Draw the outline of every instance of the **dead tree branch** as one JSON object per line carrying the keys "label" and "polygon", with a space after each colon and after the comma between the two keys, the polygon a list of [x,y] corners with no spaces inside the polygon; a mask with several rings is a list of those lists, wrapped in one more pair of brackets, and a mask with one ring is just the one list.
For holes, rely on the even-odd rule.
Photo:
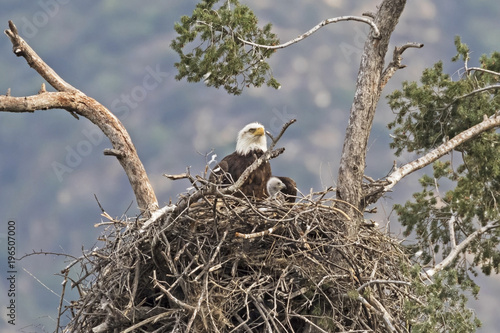
{"label": "dead tree branch", "polygon": [[400,47],[395,47],[393,54],[393,59],[392,61],[383,72],[380,82],[381,87],[379,88],[382,90],[398,69],[402,69],[406,67],[406,65],[402,65],[401,60],[402,62],[402,55],[405,50],[409,48],[421,48],[425,45],[421,43],[408,43]]}
{"label": "dead tree branch", "polygon": [[[377,39],[373,34],[367,36],[361,58],[356,85],[356,90],[351,108],[341,157],[336,190],[337,198],[348,202],[357,207],[360,211],[364,211],[363,190],[363,181],[368,141],[377,105],[380,98],[382,89],[390,76],[390,71],[383,75],[385,64],[385,60],[391,35],[395,28],[406,4],[404,0],[397,1],[385,0],[379,5],[373,21],[380,31],[380,35]],[[359,216],[349,227],[348,234],[355,238],[357,228],[363,219]],[[350,214],[349,208],[345,207],[345,211]]]}
{"label": "dead tree branch", "polygon": [[476,94],[490,90],[499,90],[500,88],[500,84],[494,84],[496,85],[492,85],[481,88],[474,90],[471,92],[464,95],[460,96],[456,98],[450,103],[443,107],[442,109],[445,110],[447,109],[458,101],[465,98],[472,96]]}
{"label": "dead tree branch", "polygon": [[484,120],[478,124],[462,132],[423,156],[394,170],[387,178],[390,183],[384,187],[384,192],[391,190],[398,182],[406,176],[430,164],[449,152],[461,144],[486,131],[500,126],[500,116],[498,112],[494,116],[487,118],[489,117],[484,116]]}
{"label": "dead tree branch", "polygon": [[82,93],[62,79],[51,67],[47,65],[25,41],[20,36],[16,27],[12,21],[9,21],[9,29],[5,30],[5,34],[9,37],[13,46],[13,51],[15,55],[19,57],[21,56],[25,58],[29,66],[34,69],[53,87],[58,91],[65,92]]}
{"label": "dead tree branch", "polygon": [[440,263],[436,265],[432,268],[423,273],[424,276],[431,277],[451,264],[458,255],[464,251],[471,242],[478,238],[485,233],[492,229],[499,228],[500,226],[500,221],[491,221],[484,226],[478,229],[457,245],[455,245],[447,257],[443,259]]}
{"label": "dead tree branch", "polygon": [[50,84],[59,92],[46,92],[43,87],[38,95],[22,97],[14,97],[9,94],[0,97],[0,111],[9,112],[33,112],[38,110],[59,109],[65,109],[73,115],[83,116],[99,127],[111,142],[113,147],[111,155],[116,156],[128,177],[136,198],[138,206],[142,213],[148,215],[150,211],[156,210],[158,206],[157,199],[144,167],[137,154],[136,150],[128,133],[120,121],[105,107],[95,100],[87,96],[66,82],[36,54],[34,50],[19,36],[18,31],[13,22],[9,21],[9,28],[5,32],[12,42],[14,54],[25,58],[29,66],[33,68]]}
{"label": "dead tree branch", "polygon": [[239,40],[245,44],[260,48],[269,50],[272,49],[278,49],[285,48],[302,40],[310,36],[321,28],[329,24],[344,21],[357,21],[365,23],[371,26],[373,30],[373,34],[374,38],[378,38],[380,35],[379,29],[372,19],[363,17],[355,16],[342,16],[324,20],[303,34],[285,43],[277,45],[264,45],[251,42],[238,37]]}
{"label": "dead tree branch", "polygon": [[480,72],[482,72],[498,76],[500,76],[500,73],[498,72],[492,71],[484,68],[476,67],[471,67],[466,69],[467,74],[473,71]]}

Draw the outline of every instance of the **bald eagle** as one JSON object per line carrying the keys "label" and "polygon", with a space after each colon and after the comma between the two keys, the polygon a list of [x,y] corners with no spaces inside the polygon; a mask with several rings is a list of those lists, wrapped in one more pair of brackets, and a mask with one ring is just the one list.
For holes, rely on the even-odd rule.
{"label": "bald eagle", "polygon": [[275,199],[280,192],[281,190],[286,188],[286,185],[277,177],[272,177],[268,180],[266,188],[268,194],[271,199]]}
{"label": "bald eagle", "polygon": [[294,180],[288,177],[279,177],[273,176],[269,178],[266,186],[267,192],[270,198],[276,198],[279,192],[283,193],[285,196],[285,200],[288,202],[294,203],[296,198],[297,191],[296,184]]}
{"label": "bald eagle", "polygon": [[[211,182],[219,184],[232,184],[237,181],[244,171],[248,167],[257,159],[263,155],[267,150],[267,145],[264,126],[256,122],[247,125],[238,133],[236,147],[236,151],[229,155],[224,157],[218,165],[213,170],[209,178]],[[266,188],[267,183],[271,175],[271,168],[269,162],[266,161],[250,174],[248,178],[240,188],[241,193],[235,193],[236,196],[243,194],[248,197],[252,197],[256,199],[262,199],[268,196]]]}

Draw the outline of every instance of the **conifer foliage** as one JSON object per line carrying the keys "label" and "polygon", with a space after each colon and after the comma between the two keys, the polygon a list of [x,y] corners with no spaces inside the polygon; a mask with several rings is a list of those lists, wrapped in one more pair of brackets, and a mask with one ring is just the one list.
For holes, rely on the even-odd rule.
{"label": "conifer foliage", "polygon": [[[433,166],[433,174],[423,176],[420,180],[423,190],[413,196],[413,201],[409,201],[404,205],[397,205],[396,210],[407,235],[414,234],[418,241],[415,251],[423,250],[422,264],[426,265],[438,254],[446,256],[459,244],[475,233],[480,235],[470,242],[468,253],[473,255],[473,262],[469,264],[464,255],[457,257],[456,265],[450,266],[457,269],[463,281],[467,276],[467,271],[473,271],[473,267],[480,267],[484,274],[498,273],[500,266],[500,252],[498,248],[500,241],[498,199],[500,195],[500,167],[498,163],[500,159],[500,135],[497,129],[491,129],[460,145],[450,154],[448,159],[436,161]],[[500,109],[499,81],[500,77],[500,53],[495,52],[488,56],[484,55],[479,59],[480,67],[466,67],[469,60],[469,48],[457,37],[455,41],[458,53],[452,60],[466,62],[463,71],[456,74],[458,78],[451,77],[443,72],[443,63],[439,62],[423,72],[420,85],[415,82],[405,82],[401,90],[394,91],[388,98],[390,106],[396,113],[396,119],[388,126],[394,129],[394,140],[392,145],[398,155],[404,151],[424,153],[487,118],[496,116]],[[441,194],[441,185],[448,190]]]}
{"label": "conifer foliage", "polygon": [[172,48],[180,55],[180,61],[174,65],[179,69],[175,79],[179,80],[186,77],[189,82],[198,82],[203,80],[207,86],[222,87],[229,93],[239,95],[245,86],[252,86],[259,87],[264,83],[275,88],[279,88],[279,84],[272,75],[270,67],[265,60],[273,54],[274,50],[264,50],[247,45],[243,41],[249,41],[263,45],[274,45],[280,43],[275,34],[271,32],[271,24],[267,24],[262,29],[257,26],[258,20],[248,6],[242,5],[236,0],[229,0],[222,3],[217,0],[206,0],[199,3],[194,10],[191,17],[183,16],[180,22],[174,26],[178,36],[171,44]]}

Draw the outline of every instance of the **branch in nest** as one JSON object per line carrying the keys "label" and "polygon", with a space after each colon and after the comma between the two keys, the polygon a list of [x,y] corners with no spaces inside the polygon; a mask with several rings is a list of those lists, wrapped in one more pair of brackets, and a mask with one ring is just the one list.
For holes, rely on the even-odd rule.
{"label": "branch in nest", "polygon": [[160,209],[158,209],[153,212],[152,213],[150,218],[145,222],[140,231],[140,232],[144,232],[147,227],[151,224],[155,222],[165,214],[169,212],[173,212],[176,208],[176,206],[174,205],[168,205]]}
{"label": "branch in nest", "polygon": [[278,227],[273,227],[263,231],[249,234],[245,234],[237,232],[235,234],[236,237],[247,239],[256,238],[263,236],[272,234],[277,228]]}
{"label": "branch in nest", "polygon": [[195,310],[196,309],[192,306],[183,302],[172,295],[157,279],[156,275],[156,271],[153,271],[153,275],[152,279],[153,279],[154,286],[159,288],[171,301],[182,308],[191,312]]}
{"label": "branch in nest", "polygon": [[190,172],[190,168],[188,167],[186,172],[185,173],[173,175],[169,174],[163,174],[163,176],[172,180],[187,179],[189,180],[192,185],[195,189],[199,190],[199,185],[196,183],[199,182],[204,185],[207,185],[207,181],[206,180],[199,176],[193,177]]}
{"label": "branch in nest", "polygon": [[270,146],[269,150],[272,150],[280,139],[284,133],[288,128],[291,125],[297,121],[296,119],[292,119],[290,120],[284,124],[280,132],[276,138],[275,138],[271,135],[269,131],[266,131],[266,134],[271,138],[272,142]]}

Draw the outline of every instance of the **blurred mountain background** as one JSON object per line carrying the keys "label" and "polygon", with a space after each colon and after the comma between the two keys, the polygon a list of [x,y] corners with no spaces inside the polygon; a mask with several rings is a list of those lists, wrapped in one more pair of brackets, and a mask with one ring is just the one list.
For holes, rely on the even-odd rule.
{"label": "blurred mountain background", "polygon": [[[293,177],[302,193],[334,186],[350,107],[353,97],[359,61],[368,27],[360,22],[343,22],[328,26],[301,42],[274,54],[270,61],[275,78],[283,85],[280,90],[266,87],[246,89],[241,96],[228,95],[225,91],[175,80],[177,55],[168,46],[176,36],[173,27],[182,15],[190,15],[197,2],[193,0],[144,2],[128,0],[84,1],[41,0],[37,1],[7,1],[0,3],[0,27],[4,30],[12,19],[33,49],[66,81],[103,104],[118,116],[128,130],[148,173],[161,206],[177,199],[190,186],[186,180],[170,181],[162,173],[182,173],[189,166],[193,174],[201,174],[214,152],[220,158],[234,151],[236,132],[249,122],[258,121],[275,135],[287,119],[297,118],[298,122],[285,133],[278,146],[286,147],[285,153],[272,161],[273,173]],[[109,141],[86,119],[77,120],[64,110],[48,110],[27,114],[0,113],[0,275],[6,275],[7,221],[16,221],[17,256],[37,251],[65,253],[76,257],[98,245],[97,238],[105,228],[93,225],[101,221],[101,212],[94,196],[112,217],[135,216],[138,211],[127,177],[115,158],[103,156],[102,150],[110,147]],[[403,61],[408,67],[399,71],[385,89],[384,96],[400,87],[403,80],[418,80],[423,69],[443,59],[447,72],[457,79],[464,64],[448,62],[455,53],[453,38],[459,34],[472,51],[470,66],[476,65],[481,54],[500,50],[500,1],[437,1],[409,1],[392,39],[391,49],[406,42],[423,42],[425,48],[406,50]],[[37,254],[17,262],[17,317],[15,328],[6,323],[7,281],[2,277],[0,284],[0,331],[5,332],[52,332],[55,328],[62,278],[58,273],[72,261],[70,257]],[[327,18],[373,11],[380,0],[349,1],[345,0],[291,0],[281,3],[255,0],[247,3],[260,19],[261,26],[270,21],[282,42],[292,39]],[[14,56],[9,38],[3,34],[0,38],[0,93],[5,94],[10,87],[12,96],[36,95],[43,80],[23,59]],[[374,178],[384,177],[390,170],[395,158],[388,146],[390,139],[386,125],[393,117],[383,98],[378,109],[371,137],[366,174]],[[496,332],[500,324],[499,309],[500,280],[498,276],[480,277],[476,280],[482,288],[478,300],[471,300],[470,305],[484,323],[479,332]],[[377,214],[369,217],[378,221],[381,227],[401,237],[397,220],[391,213],[393,203],[407,201],[418,188],[419,172],[396,186],[394,192],[379,202]],[[66,291],[65,301],[78,298],[76,291]],[[415,156],[403,156],[396,161],[401,165]]]}

